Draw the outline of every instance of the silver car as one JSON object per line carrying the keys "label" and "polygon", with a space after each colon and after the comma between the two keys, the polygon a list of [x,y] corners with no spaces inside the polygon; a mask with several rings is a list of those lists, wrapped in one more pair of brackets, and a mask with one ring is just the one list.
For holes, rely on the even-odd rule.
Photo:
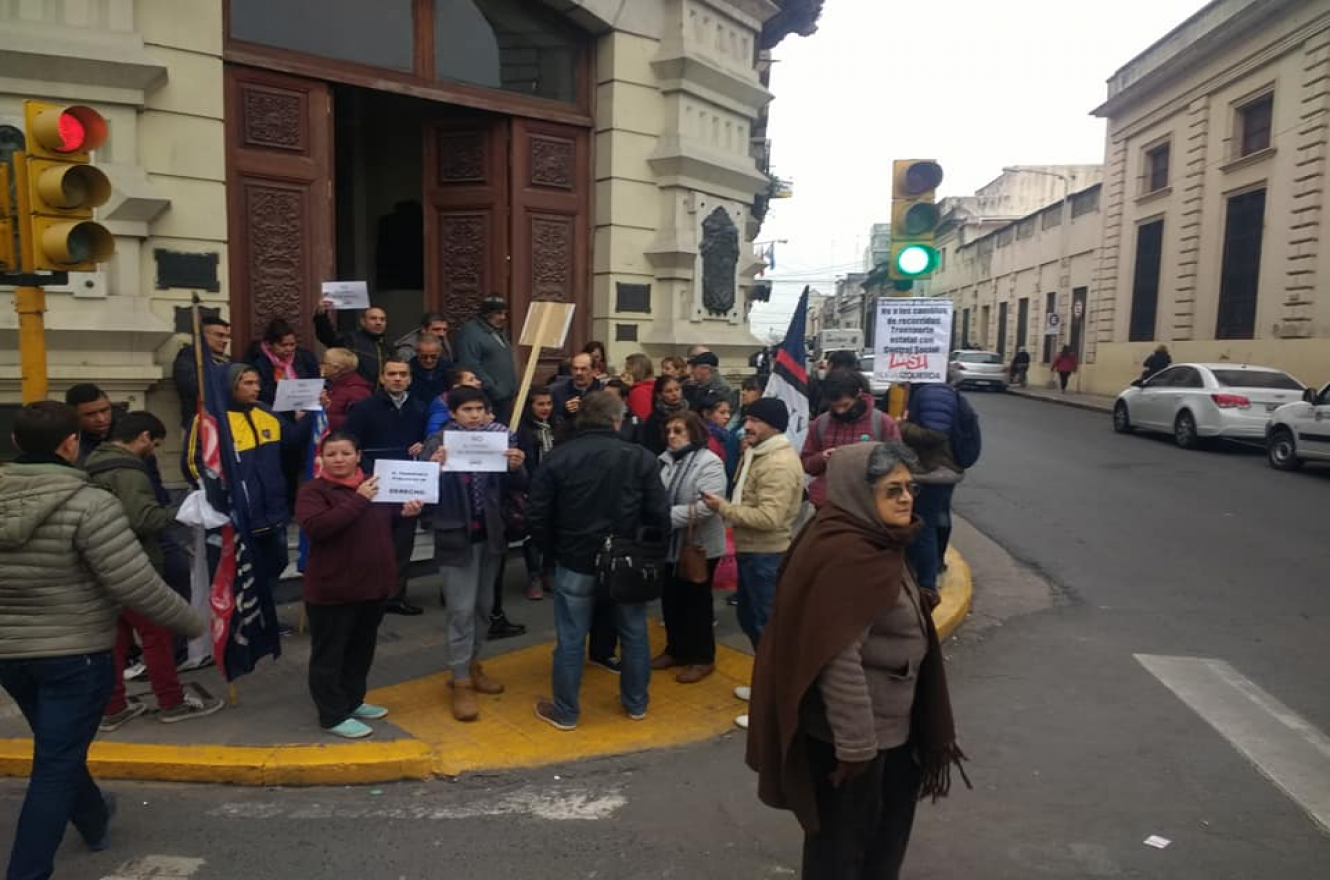
{"label": "silver car", "polygon": [[865,354],[860,357],[859,366],[861,374],[869,385],[873,397],[881,403],[885,403],[891,386],[890,382],[876,377],[874,369],[875,363],[875,354]]}
{"label": "silver car", "polygon": [[1301,400],[1304,389],[1303,384],[1288,374],[1274,368],[1226,363],[1185,363],[1173,365],[1148,379],[1138,379],[1118,396],[1113,409],[1113,427],[1120,433],[1142,430],[1171,434],[1179,448],[1194,449],[1206,438],[1222,437],[1231,439],[1264,441],[1271,415],[1283,405]]}
{"label": "silver car", "polygon": [[968,386],[1000,390],[1005,390],[1008,383],[1009,373],[1001,355],[995,352],[966,350],[958,350],[951,353],[948,368],[948,382],[959,389]]}

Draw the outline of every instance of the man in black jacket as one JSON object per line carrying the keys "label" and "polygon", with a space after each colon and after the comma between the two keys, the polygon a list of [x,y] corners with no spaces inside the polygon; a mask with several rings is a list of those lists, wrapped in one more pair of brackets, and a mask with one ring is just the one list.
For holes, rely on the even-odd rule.
{"label": "man in black jacket", "polygon": [[[669,502],[659,474],[659,464],[648,450],[619,439],[625,406],[613,392],[599,391],[582,398],[577,417],[577,437],[549,452],[532,481],[527,508],[528,524],[535,544],[555,559],[554,593],[557,640],[553,671],[553,699],[537,701],[536,715],[559,730],[574,730],[579,718],[579,697],[584,652],[596,601],[595,558],[609,534],[632,535],[643,525],[669,531]],[[642,721],[647,711],[650,659],[645,604],[615,606],[621,649],[620,699],[629,718]]]}
{"label": "man in black jacket", "polygon": [[[172,378],[180,400],[180,415],[182,428],[188,428],[197,413],[198,399],[198,373],[194,345],[190,343],[181,348],[173,364]],[[228,352],[232,329],[228,322],[216,315],[206,315],[200,321],[201,333],[207,349],[204,356],[209,356],[218,364],[230,363]]]}
{"label": "man in black jacket", "polygon": [[[362,452],[362,470],[372,476],[376,459],[411,460],[423,449],[428,416],[429,401],[410,393],[411,379],[410,365],[394,356],[384,362],[382,388],[350,408],[344,430],[359,439]],[[416,518],[395,515],[393,519],[393,537],[397,568],[397,593],[384,609],[389,613],[412,616],[423,614],[423,609],[407,601],[407,580],[417,525]]]}
{"label": "man in black jacket", "polygon": [[361,313],[357,328],[347,334],[339,334],[333,324],[329,315],[330,303],[326,300],[319,305],[314,317],[315,334],[321,344],[328,348],[339,347],[353,351],[358,357],[357,371],[370,383],[377,386],[380,382],[380,373],[386,361],[394,356],[392,343],[385,338],[388,320],[385,309],[377,306],[370,306]]}

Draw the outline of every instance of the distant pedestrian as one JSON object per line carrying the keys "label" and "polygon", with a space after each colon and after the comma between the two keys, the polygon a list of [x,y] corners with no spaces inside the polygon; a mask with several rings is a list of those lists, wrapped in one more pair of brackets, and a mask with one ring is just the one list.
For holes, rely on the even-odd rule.
{"label": "distant pedestrian", "polygon": [[509,423],[518,386],[516,367],[511,343],[505,331],[509,320],[509,306],[503,297],[495,295],[483,299],[478,314],[459,330],[455,343],[458,364],[474,373],[481,382],[497,420],[505,425]]}
{"label": "distant pedestrian", "polygon": [[1144,362],[1144,369],[1141,379],[1147,380],[1166,369],[1173,363],[1167,345],[1160,344],[1155,350]]}
{"label": "distant pedestrian", "polygon": [[[606,539],[612,535],[632,536],[641,527],[668,530],[669,506],[656,459],[642,448],[618,439],[624,407],[614,394],[599,391],[584,398],[578,414],[576,437],[551,451],[533,478],[527,512],[529,527],[540,548],[555,557],[555,618],[557,638],[552,675],[552,700],[539,700],[534,708],[538,717],[560,730],[574,730],[580,718],[579,694],[583,670],[583,657],[597,599],[596,558]],[[645,604],[613,606],[621,645],[620,699],[625,712],[633,721],[645,719],[649,701],[650,653]]]}
{"label": "distant pedestrian", "polygon": [[1028,373],[1031,361],[1030,354],[1023,345],[1013,358],[1009,372],[1009,380],[1012,384],[1024,387],[1028,384]]}
{"label": "distant pedestrian", "polygon": [[349,349],[336,347],[325,350],[320,367],[323,377],[327,380],[325,408],[328,418],[330,432],[342,431],[353,405],[374,394],[375,386],[358,373],[358,357]]}
{"label": "distant pedestrian", "polygon": [[665,434],[665,426],[669,418],[680,413],[689,411],[690,407],[684,396],[682,382],[676,376],[662,375],[655,381],[653,393],[653,410],[643,425],[640,441],[643,446],[657,456],[666,450]]}
{"label": "distant pedestrian", "polygon": [[372,305],[361,312],[356,328],[348,333],[339,333],[334,326],[330,314],[333,304],[328,300],[323,300],[317,309],[314,318],[315,333],[319,342],[327,347],[340,347],[349,349],[357,355],[357,369],[361,376],[376,387],[380,384],[382,371],[386,362],[395,355],[391,343],[385,338],[388,322],[386,310],[379,306]]}
{"label": "distant pedestrian", "polygon": [[119,501],[90,483],[87,474],[73,466],[78,454],[78,420],[73,408],[51,400],[25,405],[14,416],[12,439],[20,455],[0,471],[0,681],[33,730],[32,766],[27,792],[18,815],[7,878],[49,878],[67,825],[72,824],[90,850],[105,851],[115,800],[102,792],[87,771],[87,755],[113,687],[116,620],[125,607],[190,639],[205,634],[205,622],[157,575],[132,530]]}
{"label": "distant pedestrian", "polygon": [[863,391],[859,375],[836,369],[830,373],[822,383],[822,393],[826,410],[811,422],[801,453],[803,469],[813,479],[808,488],[809,500],[816,509],[826,504],[826,473],[829,460],[838,448],[861,442],[882,442],[900,439],[900,431],[892,417],[877,410],[872,397]]}
{"label": "distant pedestrian", "polygon": [[500,694],[505,687],[486,675],[478,659],[494,603],[497,570],[507,545],[502,511],[506,495],[525,487],[524,455],[504,424],[489,419],[489,402],[482,390],[462,387],[449,392],[449,407],[453,417],[443,430],[428,437],[420,458],[439,463],[442,469],[449,459],[444,437],[450,432],[484,432],[500,434],[506,438],[508,473],[490,473],[442,470],[439,478],[439,502],[432,508],[431,525],[435,540],[435,558],[443,572],[453,717],[467,723],[480,717],[476,694]]}
{"label": "distant pedestrian", "polygon": [[941,649],[929,609],[912,578],[903,553],[919,523],[912,516],[912,453],[898,442],[858,444],[840,449],[829,463],[827,502],[790,550],[777,591],[775,608],[757,653],[746,761],[759,775],[759,798],[769,806],[794,812],[805,832],[801,876],[807,880],[899,877],[919,800],[948,794],[951,766],[965,759],[957,744]]}
{"label": "distant pedestrian", "polygon": [[[719,496],[725,493],[727,481],[722,463],[707,447],[707,431],[695,413],[681,413],[666,423],[668,450],[660,456],[662,478],[668,495],[672,531],[667,560],[674,565],[672,575],[662,594],[661,604],[667,639],[665,648],[652,662],[652,669],[682,667],[675,680],[686,685],[700,681],[714,672],[715,647],[712,581],[718,562],[725,552],[725,524],[701,499],[703,491]],[[683,564],[684,556],[699,553],[706,565],[699,573],[701,580],[692,579]]]}
{"label": "distant pedestrian", "polygon": [[1078,368],[1078,360],[1070,345],[1064,346],[1052,365],[1053,369],[1059,376],[1060,390],[1065,393],[1071,376]]}
{"label": "distant pedestrian", "polygon": [[302,589],[311,640],[308,683],[321,728],[332,735],[354,739],[369,736],[373,731],[364,721],[385,718],[388,709],[364,702],[385,601],[396,593],[396,562],[392,536],[394,516],[412,520],[421,512],[421,502],[413,500],[399,506],[372,502],[379,485],[376,477],[367,477],[360,468],[361,456],[356,438],[345,432],[330,433],[320,446],[322,476],[302,486],[296,503],[296,519],[310,541]]}

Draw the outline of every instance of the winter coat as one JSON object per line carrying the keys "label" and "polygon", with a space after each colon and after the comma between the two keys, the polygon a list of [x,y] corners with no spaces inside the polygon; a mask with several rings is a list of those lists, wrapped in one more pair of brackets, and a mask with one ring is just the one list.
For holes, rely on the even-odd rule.
{"label": "winter coat", "polygon": [[283,468],[283,447],[299,448],[300,440],[296,425],[275,414],[261,403],[250,407],[233,406],[228,411],[228,422],[236,456],[235,464],[237,479],[246,490],[230,492],[232,504],[245,506],[243,512],[251,533],[284,527],[290,518],[286,480]]}
{"label": "winter coat", "polygon": [[[415,329],[394,342],[398,359],[410,361],[416,357],[418,344],[422,334],[421,329]],[[444,337],[439,339],[443,348],[439,364],[446,369],[451,369],[455,363],[452,346],[448,338]]]}
{"label": "winter coat", "polygon": [[878,442],[900,439],[900,429],[891,417],[876,411],[872,396],[862,395],[857,405],[863,409],[858,418],[848,422],[837,418],[829,411],[820,415],[810,424],[801,454],[804,471],[814,478],[807,488],[811,504],[820,509],[826,502],[826,475],[827,463],[826,450],[861,442],[865,436],[871,441]]}
{"label": "winter coat", "polygon": [[[180,349],[173,363],[172,377],[180,402],[181,426],[187,429],[196,416],[198,407],[198,374],[195,359],[195,348],[193,344],[188,344]],[[226,364],[231,362],[229,358],[211,355],[217,364]]]}
{"label": "winter coat", "polygon": [[910,421],[927,428],[949,434],[959,413],[959,391],[942,382],[918,386],[912,390],[908,407]]}
{"label": "winter coat", "polygon": [[574,385],[571,380],[555,383],[550,390],[554,407],[551,419],[555,425],[563,427],[568,437],[573,435],[569,428],[575,421],[575,414],[569,414],[566,408],[569,401],[575,398],[579,399],[604,388],[603,384],[598,380],[593,380],[591,385],[585,388],[579,388]]}
{"label": "winter coat", "polygon": [[327,387],[330,403],[327,412],[330,432],[344,429],[351,407],[374,394],[374,385],[357,372],[348,372],[330,380]]}
{"label": "winter coat", "polygon": [[137,540],[120,503],[106,491],[90,484],[85,472],[59,463],[14,463],[0,469],[0,659],[60,657],[112,650],[116,637],[116,621],[123,605],[170,629],[192,638],[204,634],[204,621],[157,575]]}
{"label": "winter coat", "polygon": [[924,427],[910,421],[900,423],[901,439],[919,458],[920,466],[916,478],[919,483],[930,484],[955,485],[963,479],[963,470],[955,463],[951,449],[949,433]]}
{"label": "winter coat", "polygon": [[626,403],[630,411],[644,422],[652,415],[653,409],[655,379],[648,379],[635,383],[629,390]]}
{"label": "winter coat", "polygon": [[656,458],[640,446],[623,442],[612,429],[586,429],[548,454],[531,481],[526,518],[534,543],[560,566],[582,574],[594,573],[596,556],[606,537],[612,534],[630,536],[642,525],[666,530],[670,522],[669,505]]}
{"label": "winter coat", "polygon": [[685,539],[691,509],[694,520],[694,542],[701,545],[708,559],[717,559],[724,555],[726,547],[724,522],[699,499],[702,492],[723,496],[726,490],[727,481],[723,465],[718,457],[708,450],[697,449],[676,461],[672,453],[667,452],[660,455],[662,481],[665,486],[669,503],[672,532],[668,560],[676,562]]}
{"label": "winter coat", "polygon": [[451,363],[445,364],[441,361],[433,368],[427,368],[418,360],[413,358],[409,363],[412,376],[412,380],[410,388],[412,395],[431,401],[447,391],[447,381],[449,373],[452,368]]}
{"label": "winter coat", "polygon": [[301,486],[296,503],[296,520],[308,538],[309,550],[304,572],[303,599],[313,605],[343,605],[387,599],[396,592],[396,566],[392,535],[392,522],[399,505],[372,502],[350,487],[320,478]]}
{"label": "winter coat", "polygon": [[492,403],[497,404],[511,400],[516,396],[518,385],[514,355],[511,344],[503,332],[494,328],[481,317],[476,317],[466,323],[457,334],[455,345],[458,364],[474,373],[480,380]]}
{"label": "winter coat", "polygon": [[[276,375],[276,369],[272,362],[263,352],[259,341],[255,341],[248,349],[244,362],[253,367],[258,372],[260,379],[260,401],[269,406],[274,403],[278,379],[283,378]],[[312,352],[303,348],[297,348],[293,357],[293,367],[299,379],[315,379],[320,377],[320,367],[319,358]]]}
{"label": "winter coat", "polygon": [[326,347],[341,347],[353,351],[358,357],[357,372],[373,386],[378,385],[383,363],[393,352],[392,344],[382,335],[371,334],[359,325],[349,333],[339,334],[328,315],[324,313],[316,313],[314,317],[314,326],[317,340]]}
{"label": "winter coat", "polygon": [[130,525],[157,573],[163,576],[165,571],[165,554],[161,539],[175,524],[175,516],[179,506],[163,505],[154,487],[147,462],[123,447],[109,442],[103,444],[88,457],[85,468],[94,484],[106,490],[118,499],[123,506]]}
{"label": "winter coat", "polygon": [[740,553],[784,553],[791,543],[792,528],[801,506],[804,492],[804,475],[801,462],[785,435],[779,434],[746,451],[736,482],[732,501],[721,501],[719,512],[732,527],[736,551]]}
{"label": "winter coat", "polygon": [[[471,526],[474,514],[466,478],[484,480],[484,539],[491,553],[499,556],[507,547],[503,509],[505,498],[528,487],[525,468],[504,473],[485,473],[469,474],[447,471],[440,471],[439,502],[431,507],[430,522],[435,534],[435,561],[442,566],[462,566],[468,562],[471,543]],[[427,461],[444,443],[444,435],[451,430],[466,430],[454,422],[443,430],[429,436],[419,457]],[[475,430],[507,433],[509,448],[518,448],[516,439],[503,424],[493,423]]]}
{"label": "winter coat", "polygon": [[447,395],[443,392],[430,400],[427,416],[426,437],[443,429],[451,419],[451,414],[447,402]]}
{"label": "winter coat", "polygon": [[1074,373],[1078,367],[1078,362],[1075,354],[1059,354],[1052,365],[1054,371],[1060,373]]}
{"label": "winter coat", "polygon": [[410,447],[425,440],[428,405],[426,401],[409,392],[400,408],[386,392],[381,389],[352,407],[344,427],[345,431],[357,437],[360,442],[362,454],[362,470],[372,475],[376,459],[411,460]]}

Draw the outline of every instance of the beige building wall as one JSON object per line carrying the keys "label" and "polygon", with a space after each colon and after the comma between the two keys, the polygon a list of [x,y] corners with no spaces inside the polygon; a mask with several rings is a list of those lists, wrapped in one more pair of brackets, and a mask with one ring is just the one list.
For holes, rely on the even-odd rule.
{"label": "beige building wall", "polygon": [[[1103,252],[1091,304],[1094,330],[1087,341],[1086,379],[1090,391],[1114,394],[1138,374],[1146,355],[1160,342],[1168,344],[1175,360],[1253,362],[1282,368],[1316,386],[1330,378],[1330,266],[1323,241],[1327,138],[1330,127],[1330,0],[1221,0],[1211,4],[1124,67],[1109,82],[1109,100],[1095,112],[1108,119]],[[1255,326],[1252,339],[1216,339],[1228,198],[1263,188],[1266,195]],[[1160,219],[1164,221],[1162,260],[1154,339],[1128,341],[1139,226]],[[1239,115],[1243,105],[1264,94],[1273,94],[1270,148],[1241,157]],[[1167,143],[1171,162],[1167,186],[1149,192],[1147,151]]]}

